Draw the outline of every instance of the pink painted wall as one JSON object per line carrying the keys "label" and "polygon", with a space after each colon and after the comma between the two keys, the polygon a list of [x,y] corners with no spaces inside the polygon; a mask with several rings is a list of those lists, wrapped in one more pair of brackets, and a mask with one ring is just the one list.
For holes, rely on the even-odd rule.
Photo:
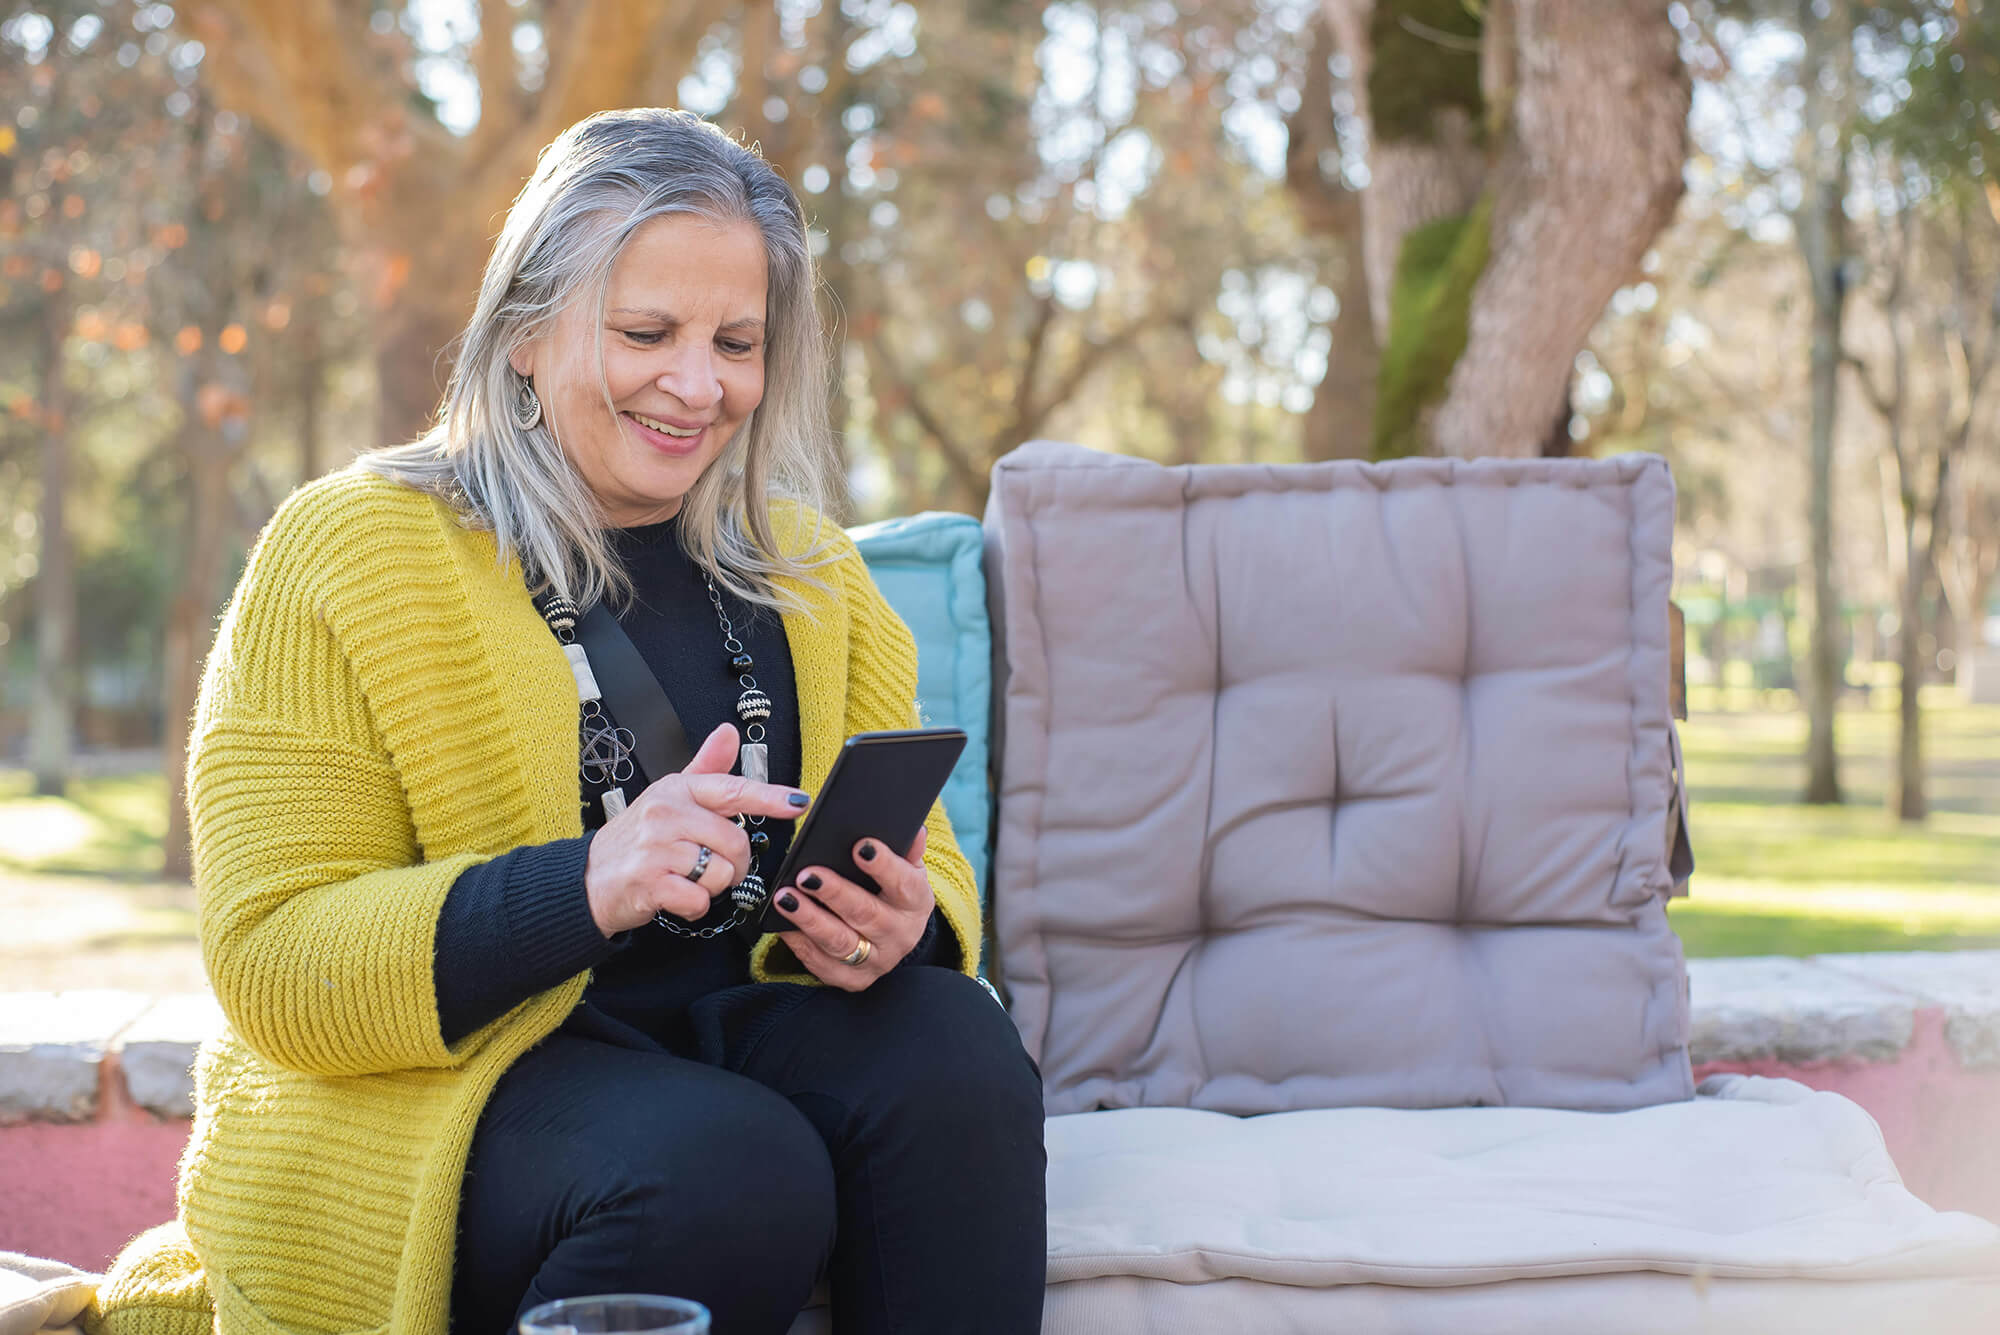
{"label": "pink painted wall", "polygon": [[0,1249],[64,1261],[94,1271],[102,1271],[131,1237],[174,1216],[177,1166],[191,1127],[186,1119],[161,1119],[131,1104],[110,1058],[99,1074],[103,1097],[97,1120],[85,1124],[30,1123],[0,1127]]}
{"label": "pink painted wall", "polygon": [[1943,1012],[1936,1008],[1917,1009],[1912,1040],[1894,1062],[1838,1061],[1790,1065],[1776,1060],[1706,1063],[1695,1068],[1696,1079],[1723,1072],[1783,1077],[1846,1096],[1867,1110],[1881,1127],[1887,1146],[1909,1189],[1933,1208],[1968,1211],[2000,1222],[2000,1069],[1969,1070],[1961,1065],[1945,1039]]}

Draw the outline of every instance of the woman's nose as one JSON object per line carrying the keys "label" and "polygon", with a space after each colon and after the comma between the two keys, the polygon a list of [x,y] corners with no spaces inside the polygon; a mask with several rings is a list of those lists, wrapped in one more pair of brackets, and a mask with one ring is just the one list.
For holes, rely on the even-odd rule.
{"label": "woman's nose", "polygon": [[656,379],[657,386],[680,401],[690,412],[702,412],[714,406],[722,397],[722,389],[711,354],[705,346],[698,349],[677,350],[667,368]]}

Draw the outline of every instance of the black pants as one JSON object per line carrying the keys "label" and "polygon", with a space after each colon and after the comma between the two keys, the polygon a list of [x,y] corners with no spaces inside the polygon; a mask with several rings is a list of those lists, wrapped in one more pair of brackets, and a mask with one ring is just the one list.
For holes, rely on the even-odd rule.
{"label": "black pants", "polygon": [[832,989],[785,989],[766,1007],[690,1055],[570,1024],[527,1053],[502,1077],[478,1124],[463,1186],[453,1301],[453,1335],[503,1335],[527,1308],[556,1298],[601,1293],[660,1293],[697,1299],[712,1309],[715,1335],[783,1335],[821,1276],[828,1278],[837,1335],[967,1332],[1026,1335],[1039,1331],[1045,1267],[1045,1161],[1040,1080],[1005,1012],[973,981],[943,968],[904,967],[855,995]]}

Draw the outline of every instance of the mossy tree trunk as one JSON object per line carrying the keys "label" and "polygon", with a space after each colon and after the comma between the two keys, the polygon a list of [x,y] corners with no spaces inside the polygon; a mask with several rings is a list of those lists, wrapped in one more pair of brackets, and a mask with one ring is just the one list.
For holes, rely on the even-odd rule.
{"label": "mossy tree trunk", "polygon": [[1690,86],[1665,8],[1648,0],[1322,0],[1327,19],[1353,67],[1358,110],[1368,125],[1370,181],[1362,196],[1364,251],[1381,360],[1373,438],[1377,458],[1416,453],[1528,455],[1567,452],[1568,389],[1576,354],[1612,294],[1635,274],[1639,259],[1670,217],[1681,190]]}

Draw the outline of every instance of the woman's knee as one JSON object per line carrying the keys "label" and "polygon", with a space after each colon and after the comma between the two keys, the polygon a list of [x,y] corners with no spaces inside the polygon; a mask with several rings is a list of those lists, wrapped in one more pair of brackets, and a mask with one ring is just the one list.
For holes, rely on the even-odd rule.
{"label": "woman's knee", "polygon": [[1023,1047],[1013,1021],[980,984],[957,971],[917,965],[886,975],[869,990],[880,992],[874,1024],[886,1042],[894,1042],[921,1079],[892,1078],[894,1095],[934,1110],[983,1121],[1033,1123],[1038,1139],[1043,1108],[1040,1075]]}
{"label": "woman's knee", "polygon": [[675,1059],[626,1053],[557,1039],[549,1052],[531,1053],[503,1084],[483,1116],[465,1179],[453,1301],[455,1330],[478,1335],[507,1328],[517,1304],[589,1293],[662,1292],[697,1298],[737,1317],[717,1330],[782,1330],[807,1297],[831,1253],[836,1205],[832,1164],[819,1134],[785,1099],[747,1079]]}
{"label": "woman's knee", "polygon": [[651,1263],[685,1267],[690,1247],[702,1255],[701,1266],[737,1271],[749,1265],[771,1282],[782,1276],[810,1287],[831,1249],[836,1215],[834,1171],[825,1144],[809,1121],[784,1098],[762,1087],[737,1079],[727,1098],[706,1098],[698,1116],[664,1121],[643,1148],[634,1147],[627,1189],[636,1258],[652,1254]]}

